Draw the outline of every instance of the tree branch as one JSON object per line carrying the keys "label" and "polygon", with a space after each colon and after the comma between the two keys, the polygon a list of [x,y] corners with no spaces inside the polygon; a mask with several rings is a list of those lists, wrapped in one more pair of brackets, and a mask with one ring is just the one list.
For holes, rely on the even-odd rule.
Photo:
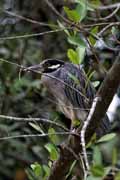
{"label": "tree branch", "polygon": [[[117,90],[120,84],[120,79],[119,75],[120,71],[120,52],[116,59],[112,67],[109,71],[105,79],[99,89],[96,95],[99,99],[99,101],[97,101],[95,110],[91,118],[90,123],[87,129],[86,136],[86,138],[90,139],[89,138],[94,132],[97,127],[99,127],[100,121],[105,115],[106,112],[113,98],[113,97]],[[99,116],[99,120],[98,118]]]}
{"label": "tree branch", "polygon": [[113,4],[102,6],[95,7],[95,9],[103,10],[112,9],[118,7],[120,7],[120,3],[115,3]]}
{"label": "tree branch", "polygon": [[[98,128],[100,123],[102,119],[105,115],[108,108],[113,98],[113,97],[117,90],[119,86],[120,82],[119,74],[120,72],[120,53],[112,67],[109,71],[106,77],[98,91],[96,95],[97,98],[98,96],[100,100],[96,102],[96,106],[94,112],[93,112],[90,120],[86,128],[86,132],[85,135],[86,139],[86,143],[88,143],[91,137],[94,133],[97,128]],[[72,149],[75,154],[78,154],[82,152],[82,149],[80,141],[77,137],[69,136],[67,143],[62,144],[61,147],[60,156],[58,160],[54,162],[52,167],[50,177],[49,175],[48,180],[64,180],[67,172],[68,172],[69,169],[71,164],[75,159],[74,155],[68,150],[71,149]],[[79,132],[80,134],[81,129],[79,128],[75,131],[78,133]]]}

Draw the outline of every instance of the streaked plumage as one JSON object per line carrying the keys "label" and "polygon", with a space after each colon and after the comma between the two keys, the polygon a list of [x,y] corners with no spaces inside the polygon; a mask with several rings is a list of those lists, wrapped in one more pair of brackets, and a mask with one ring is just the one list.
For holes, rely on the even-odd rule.
{"label": "streaked plumage", "polygon": [[[65,116],[73,121],[78,119],[82,122],[85,121],[92,103],[95,94],[95,90],[94,88],[88,80],[85,74],[85,73],[81,67],[70,63],[59,60],[53,59],[44,60],[44,61],[38,65],[33,66],[28,69],[36,70],[42,72],[41,80],[43,84],[47,87],[48,90],[55,98],[60,110],[65,114]],[[100,136],[104,134],[108,131],[110,124],[108,119],[107,116],[106,116],[101,123],[100,127],[98,128],[96,132],[97,132],[98,136]]]}

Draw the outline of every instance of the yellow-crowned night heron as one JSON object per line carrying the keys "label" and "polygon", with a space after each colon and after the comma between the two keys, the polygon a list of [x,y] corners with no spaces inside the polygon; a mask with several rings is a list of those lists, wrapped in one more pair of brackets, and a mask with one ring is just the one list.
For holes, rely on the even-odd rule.
{"label": "yellow-crowned night heron", "polygon": [[[95,90],[87,78],[84,71],[80,66],[72,64],[72,63],[65,62],[61,60],[53,59],[47,59],[40,63],[40,64],[29,67],[28,70],[32,70],[41,72],[42,73],[41,78],[42,83],[45,85],[48,90],[55,98],[60,110],[64,113],[65,116],[73,121],[76,120],[80,120],[81,122],[85,121],[86,118],[88,114],[95,94]],[[106,116],[102,121],[99,128],[95,131],[99,137],[104,134],[107,133],[110,125],[107,115]]]}

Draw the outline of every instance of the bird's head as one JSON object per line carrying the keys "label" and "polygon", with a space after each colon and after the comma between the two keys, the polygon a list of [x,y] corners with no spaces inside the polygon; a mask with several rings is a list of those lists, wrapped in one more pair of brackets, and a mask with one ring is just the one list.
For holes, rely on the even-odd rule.
{"label": "bird's head", "polygon": [[49,73],[53,72],[57,70],[62,66],[64,65],[64,61],[55,59],[47,59],[45,60],[39,64],[37,65],[31,66],[27,68],[27,71],[31,71],[29,70],[34,71],[38,71],[42,73]]}

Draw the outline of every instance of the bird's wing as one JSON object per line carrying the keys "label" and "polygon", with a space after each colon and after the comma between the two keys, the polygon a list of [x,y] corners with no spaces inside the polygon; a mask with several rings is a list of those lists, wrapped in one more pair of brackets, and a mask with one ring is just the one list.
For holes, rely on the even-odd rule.
{"label": "bird's wing", "polygon": [[[94,97],[95,92],[93,87],[91,86],[90,82],[88,82],[85,74],[83,70],[82,72],[82,69],[80,69],[72,64],[71,63],[68,67],[68,64],[66,70],[64,73],[65,73],[64,78],[65,83],[70,85],[69,86],[69,88],[66,84],[65,89],[65,92],[67,97],[75,107],[85,108],[89,108],[91,104]],[[69,67],[70,65],[72,67]]]}

